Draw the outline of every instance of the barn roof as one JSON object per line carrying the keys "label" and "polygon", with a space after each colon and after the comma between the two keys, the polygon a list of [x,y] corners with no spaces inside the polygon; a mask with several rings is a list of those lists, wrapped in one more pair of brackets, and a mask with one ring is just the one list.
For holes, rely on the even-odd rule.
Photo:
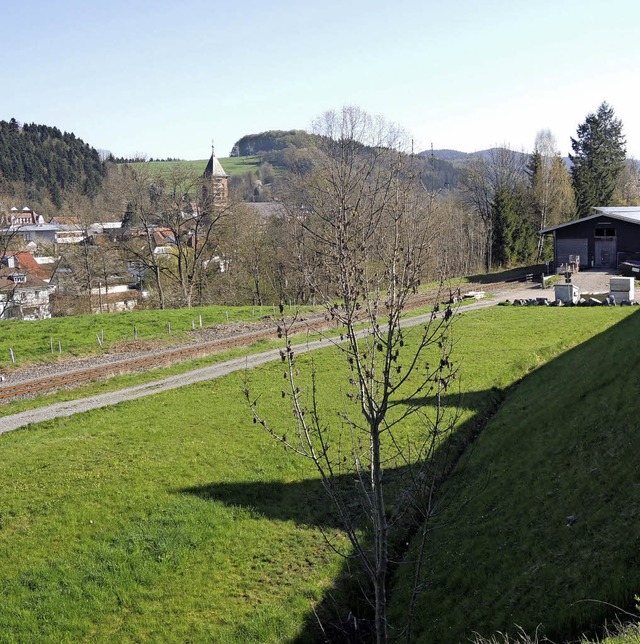
{"label": "barn roof", "polygon": [[560,229],[591,220],[604,216],[613,219],[640,225],[640,206],[635,206],[631,207],[593,207],[594,214],[580,219],[568,222],[541,230],[539,234],[548,234]]}

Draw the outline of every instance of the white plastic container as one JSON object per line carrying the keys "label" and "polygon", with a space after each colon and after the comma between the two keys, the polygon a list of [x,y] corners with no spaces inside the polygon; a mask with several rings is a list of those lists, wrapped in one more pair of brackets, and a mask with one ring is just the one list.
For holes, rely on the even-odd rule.
{"label": "white plastic container", "polygon": [[580,290],[576,285],[569,283],[563,283],[559,284],[555,284],[554,289],[555,301],[559,300],[566,304],[575,304],[578,302],[580,295]]}

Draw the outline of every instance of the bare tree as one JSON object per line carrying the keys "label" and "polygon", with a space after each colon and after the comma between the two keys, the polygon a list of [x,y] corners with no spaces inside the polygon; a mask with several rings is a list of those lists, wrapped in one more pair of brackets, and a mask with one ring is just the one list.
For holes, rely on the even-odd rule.
{"label": "bare tree", "polygon": [[191,307],[196,288],[208,271],[214,268],[213,260],[217,253],[216,241],[214,235],[218,222],[227,211],[228,205],[218,206],[214,203],[215,195],[204,189],[204,178],[187,171],[183,171],[176,167],[163,181],[156,183],[156,190],[153,201],[156,225],[167,229],[170,233],[172,250],[163,266],[164,271],[170,279],[179,289],[181,305]]}
{"label": "bare tree", "polygon": [[[257,422],[289,449],[315,464],[354,552],[371,584],[370,602],[374,609],[377,642],[386,642],[389,636],[387,605],[391,544],[407,538],[407,517],[412,517],[422,526],[433,511],[433,489],[443,463],[437,452],[454,421],[455,414],[444,409],[444,396],[456,374],[451,359],[450,327],[454,313],[448,305],[440,314],[436,308],[425,324],[410,331],[402,321],[408,298],[418,290],[432,233],[424,193],[410,156],[402,152],[403,133],[393,126],[349,106],[338,112],[327,112],[314,126],[322,138],[313,160],[314,170],[294,182],[286,204],[292,215],[304,225],[304,242],[300,257],[313,292],[324,303],[328,313],[343,330],[343,341],[334,343],[345,360],[347,403],[337,422],[331,422],[330,411],[321,408],[317,375],[312,368],[310,391],[301,386],[290,338],[290,321],[282,320],[279,333],[286,339],[282,357],[286,367],[288,390],[283,393],[292,406],[295,429],[283,430],[271,426],[260,414],[247,384],[246,393]],[[340,484],[344,475],[357,482],[357,490]]]}
{"label": "bare tree", "polygon": [[516,153],[505,146],[490,149],[488,158],[477,157],[471,162],[463,178],[462,189],[469,205],[475,209],[485,225],[486,243],[485,267],[487,271],[491,270],[493,264],[497,230],[499,223],[496,219],[495,197],[500,192],[513,192],[522,183],[525,173],[525,155]]}
{"label": "bare tree", "polygon": [[640,167],[637,160],[628,157],[617,179],[616,190],[614,194],[614,199],[622,205],[630,206],[637,205],[640,201]]}
{"label": "bare tree", "polygon": [[16,294],[17,288],[17,283],[8,277],[11,273],[15,271],[12,267],[13,262],[12,255],[19,245],[19,234],[20,226],[12,226],[4,214],[0,209],[0,320],[10,317],[17,309],[14,308],[17,302]]}
{"label": "bare tree", "polygon": [[122,191],[125,214],[123,234],[127,241],[128,250],[144,272],[150,275],[158,293],[160,307],[165,308],[171,298],[176,305],[191,307],[208,274],[218,271],[216,257],[219,251],[216,235],[221,218],[229,212],[231,207],[228,203],[218,204],[215,193],[206,189],[206,179],[190,171],[174,167],[168,175],[159,177],[150,175],[146,167],[139,168],[134,166],[122,169],[124,177]]}
{"label": "bare tree", "polygon": [[[536,213],[539,230],[569,219],[575,210],[573,190],[569,173],[557,149],[557,142],[549,129],[539,131],[536,136],[534,150],[529,165],[529,171],[533,196],[533,202]],[[540,234],[538,240],[537,261],[542,258],[544,239]]]}
{"label": "bare tree", "polygon": [[157,246],[154,229],[156,219],[152,200],[154,193],[154,178],[141,163],[140,166],[126,164],[115,167],[113,183],[113,191],[120,196],[122,210],[124,214],[122,222],[122,236],[128,253],[141,280],[149,280],[154,284],[158,300],[158,304],[161,309],[167,308],[163,278],[162,259],[156,251]]}

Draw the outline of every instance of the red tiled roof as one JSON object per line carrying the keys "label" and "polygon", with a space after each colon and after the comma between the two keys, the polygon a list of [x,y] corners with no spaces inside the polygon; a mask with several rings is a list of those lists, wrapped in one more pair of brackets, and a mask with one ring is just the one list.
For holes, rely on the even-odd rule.
{"label": "red tiled roof", "polygon": [[31,275],[41,280],[45,280],[50,278],[50,276],[37,262],[31,253],[24,251],[13,253],[18,263],[18,266],[21,271]]}

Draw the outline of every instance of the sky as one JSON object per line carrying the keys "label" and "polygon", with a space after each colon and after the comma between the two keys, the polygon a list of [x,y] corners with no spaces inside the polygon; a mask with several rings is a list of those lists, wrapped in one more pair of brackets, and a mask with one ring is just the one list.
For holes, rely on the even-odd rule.
{"label": "sky", "polygon": [[311,129],[312,121],[326,111],[352,104],[401,126],[413,136],[416,151],[447,148],[469,152],[504,145],[516,150],[532,151],[537,131],[550,129],[563,156],[570,152],[570,139],[587,116],[606,100],[622,122],[629,156],[640,159],[640,2],[636,0],[478,0],[322,0],[245,0],[238,2],[214,0],[25,0],[3,4],[1,15],[5,44],[0,55],[0,119],[49,125],[74,133],[92,146],[123,157],[144,154],[154,158],[204,159],[210,155],[213,140],[218,157],[226,157],[239,137],[268,130]]}

